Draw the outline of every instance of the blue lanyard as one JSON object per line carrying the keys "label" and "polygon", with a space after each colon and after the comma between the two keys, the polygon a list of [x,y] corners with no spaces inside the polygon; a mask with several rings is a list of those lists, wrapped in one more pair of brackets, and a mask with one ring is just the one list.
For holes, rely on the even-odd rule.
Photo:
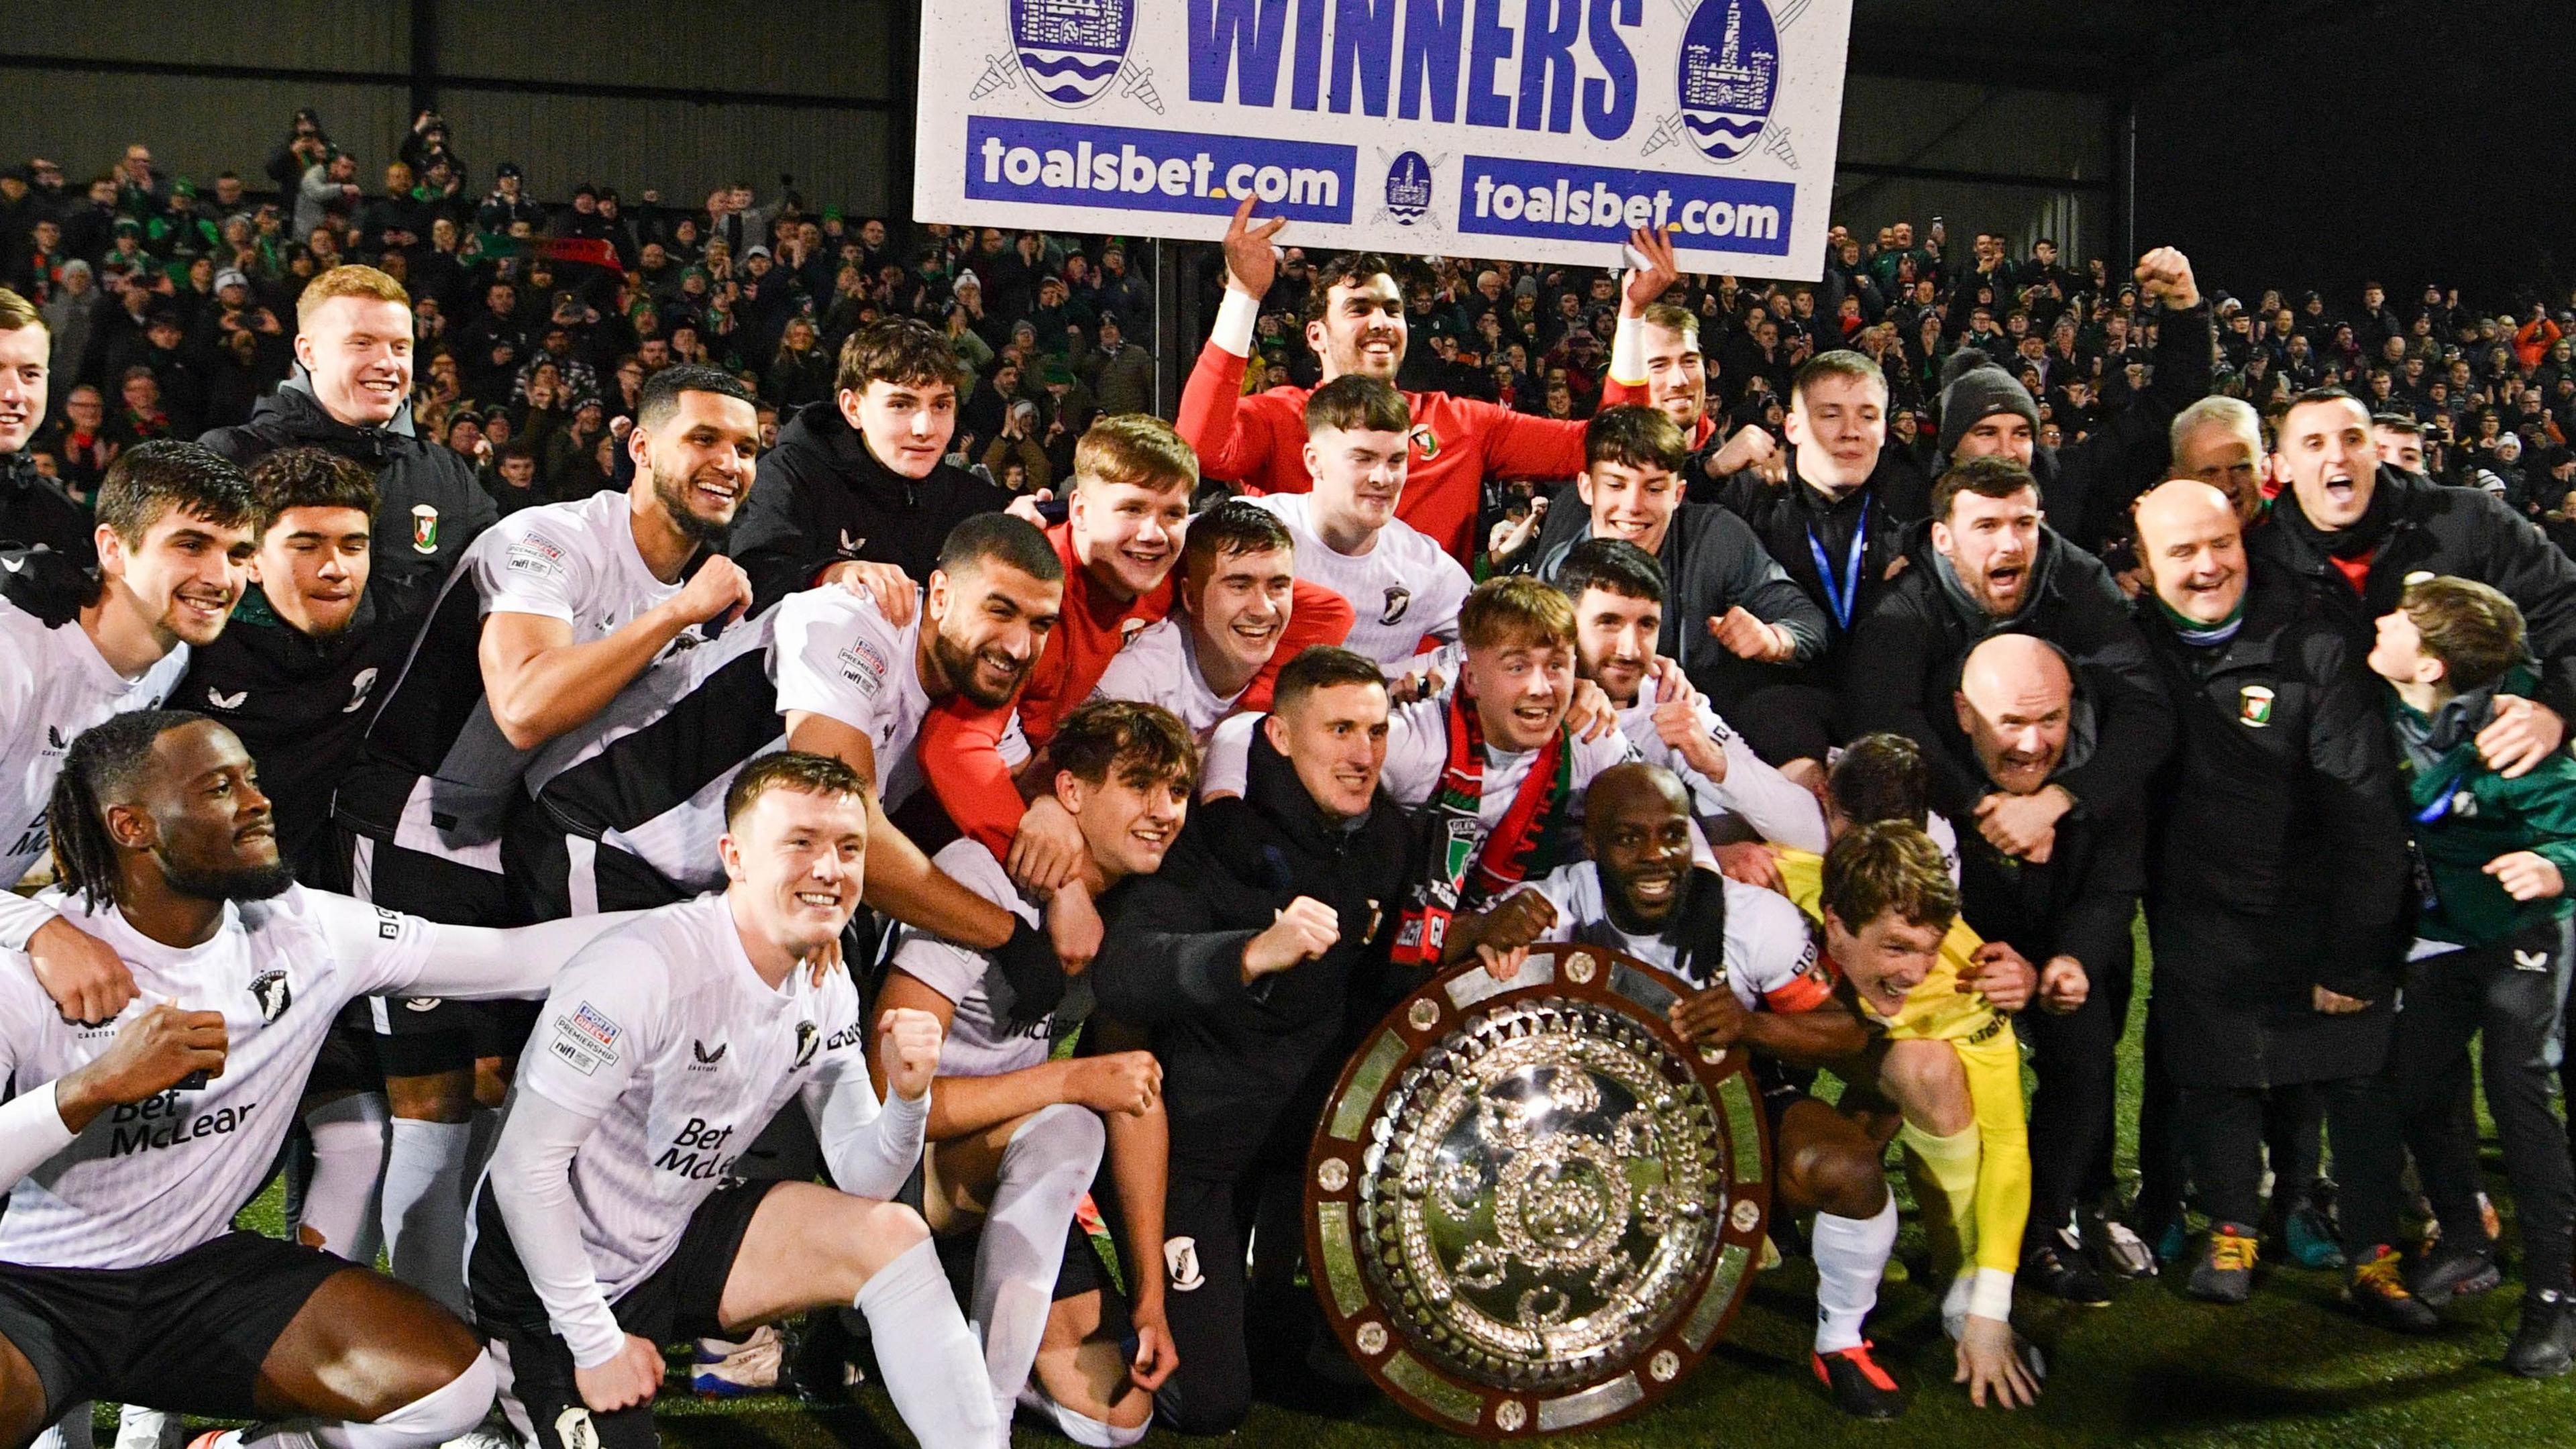
{"label": "blue lanyard", "polygon": [[2458,786],[2466,773],[2465,769],[2444,781],[2433,801],[2414,814],[2415,822],[2420,825],[2431,825],[2448,815]]}
{"label": "blue lanyard", "polygon": [[1850,630],[1857,601],[1858,586],[1866,541],[1866,512],[1858,520],[1848,551],[1841,590],[1836,590],[1834,569],[1812,525],[1807,528],[1807,538],[1826,601],[1839,629],[1847,634]]}

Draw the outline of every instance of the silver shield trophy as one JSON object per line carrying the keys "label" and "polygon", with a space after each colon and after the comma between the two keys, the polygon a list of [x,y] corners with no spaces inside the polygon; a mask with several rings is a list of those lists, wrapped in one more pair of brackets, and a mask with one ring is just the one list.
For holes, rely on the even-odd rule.
{"label": "silver shield trophy", "polygon": [[1635,1412],[1670,1389],[1708,1351],[1738,1306],[1763,1243],[1769,1198],[1770,1143],[1743,1051],[1693,1050],[1671,1032],[1666,1012],[1692,988],[1636,958],[1592,945],[1536,946],[1513,981],[1498,982],[1473,963],[1426,984],[1397,1006],[1364,1041],[1329,1099],[1309,1156],[1306,1227],[1314,1284],[1327,1318],[1353,1359],[1398,1402],[1433,1424],[1482,1438],[1514,1437],[1601,1424]]}

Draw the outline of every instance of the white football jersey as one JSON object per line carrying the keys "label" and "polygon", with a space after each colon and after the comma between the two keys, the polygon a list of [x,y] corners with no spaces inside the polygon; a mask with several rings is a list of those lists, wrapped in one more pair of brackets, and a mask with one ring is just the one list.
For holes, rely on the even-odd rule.
{"label": "white football jersey", "polygon": [[165,1000],[185,1009],[222,1012],[228,1037],[225,1070],[196,1087],[175,1089],[101,1113],[72,1143],[16,1184],[0,1222],[0,1261],[27,1266],[120,1269],[158,1263],[229,1231],[234,1213],[260,1190],[298,1108],[307,1078],[341,1008],[355,997],[401,991],[419,979],[446,928],[334,894],[293,886],[274,899],[228,905],[214,937],[193,948],[168,947],[135,931],[112,906],[86,913],[77,899],[46,895],[66,916],[117,951],[143,995],[108,1025],[84,1026],[64,1022],[22,956],[0,951],[0,1059],[18,1092],[41,1087],[105,1053],[123,1023]]}
{"label": "white football jersey", "polygon": [[49,849],[48,804],[71,740],[115,714],[159,706],[187,671],[189,651],[184,643],[135,680],[117,674],[77,622],[50,629],[13,605],[0,600],[0,832],[0,891],[17,883]]}
{"label": "white football jersey", "polygon": [[[468,546],[446,590],[471,590],[478,620],[496,613],[528,614],[561,620],[571,627],[571,643],[584,644],[607,637],[681,591],[682,582],[664,583],[653,574],[635,545],[626,493],[602,492],[581,500],[523,509],[489,529]],[[480,692],[479,666],[471,674],[478,701],[433,774],[415,782],[397,827],[395,844],[497,871],[497,835],[511,796],[535,751],[521,751],[503,736]],[[703,641],[693,629],[672,640],[656,662],[666,661]],[[399,681],[386,711],[406,708]],[[449,597],[438,605],[442,613],[462,600]],[[417,658],[406,665],[406,677],[420,666]]]}
{"label": "white football jersey", "polygon": [[[1830,992],[1806,917],[1784,896],[1702,870],[1692,889],[1722,888],[1724,895],[1723,964],[1728,987],[1746,1009],[1805,1010],[1820,1004]],[[1658,934],[1631,935],[1609,919],[1597,870],[1593,862],[1579,862],[1557,868],[1532,886],[1556,908],[1557,922],[1541,939],[1552,942],[1582,942],[1623,951],[1667,970],[1676,969],[1677,951]]]}
{"label": "white football jersey", "polygon": [[518,1086],[597,1123],[574,1156],[569,1177],[581,1211],[581,1235],[601,1287],[612,1303],[668,1261],[692,1215],[791,1096],[801,1095],[818,1118],[824,1096],[847,1091],[877,1102],[866,1068],[866,1034],[857,991],[846,971],[833,971],[818,987],[801,967],[775,989],[760,978],[742,947],[725,895],[717,893],[646,913],[595,940],[564,967],[520,1062]]}
{"label": "white football jersey", "polygon": [[1198,660],[1192,623],[1179,609],[1135,634],[1111,661],[1091,696],[1159,705],[1179,718],[1203,748],[1217,724],[1235,713],[1251,681],[1230,695],[1219,695],[1207,682]]}
{"label": "white football jersey", "polygon": [[[916,651],[924,618],[918,611],[912,623],[898,629],[883,617],[872,597],[829,586],[791,594],[776,607],[774,669],[779,714],[800,711],[824,715],[868,736],[873,746],[883,808],[890,813],[907,801],[924,783],[914,744],[933,703],[920,679]],[[1016,769],[1030,754],[1014,714],[999,749],[1004,762]]]}
{"label": "white football jersey", "polygon": [[[1088,973],[1070,978],[1062,1001],[1049,1017],[1030,1021],[1012,1020],[1013,991],[987,953],[956,944],[919,927],[901,926],[890,952],[890,964],[950,1000],[954,1009],[938,1065],[941,1076],[994,1076],[1046,1062],[1055,1042],[1071,1034],[1090,1014],[1093,1002]],[[988,849],[970,839],[959,839],[938,852],[933,863],[973,892],[1006,908],[1034,928],[1041,924],[1039,909],[1024,898]]]}
{"label": "white football jersey", "polygon": [[1400,670],[1427,638],[1444,644],[1457,638],[1458,612],[1474,584],[1464,568],[1433,540],[1399,519],[1380,530],[1367,554],[1346,555],[1329,548],[1311,527],[1312,495],[1305,493],[1273,493],[1250,500],[1280,518],[1295,542],[1295,577],[1336,591],[1351,605],[1356,616],[1345,645],[1391,671]]}

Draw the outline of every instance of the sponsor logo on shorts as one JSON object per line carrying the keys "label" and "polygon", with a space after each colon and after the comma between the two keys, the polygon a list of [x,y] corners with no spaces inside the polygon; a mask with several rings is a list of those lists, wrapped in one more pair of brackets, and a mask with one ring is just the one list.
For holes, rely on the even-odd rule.
{"label": "sponsor logo on shorts", "polygon": [[1163,1247],[1170,1288],[1178,1292],[1192,1292],[1203,1286],[1205,1282],[1194,1238],[1186,1236],[1168,1238]]}
{"label": "sponsor logo on shorts", "polygon": [[425,1013],[436,1009],[443,1004],[443,998],[433,996],[405,997],[402,1002],[407,1010]]}
{"label": "sponsor logo on shorts", "polygon": [[556,1419],[554,1426],[557,1438],[563,1449],[601,1449],[597,1430],[586,1407],[575,1405],[565,1409]]}

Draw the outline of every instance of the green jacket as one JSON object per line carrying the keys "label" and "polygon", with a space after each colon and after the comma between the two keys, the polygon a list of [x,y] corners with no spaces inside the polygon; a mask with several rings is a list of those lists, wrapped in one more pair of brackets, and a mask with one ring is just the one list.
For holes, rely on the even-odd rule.
{"label": "green jacket", "polygon": [[[2492,859],[2519,851],[2533,851],[2557,864],[2576,890],[2576,761],[2562,750],[2525,775],[2510,780],[2483,765],[2473,738],[2490,713],[2493,689],[2457,697],[2430,718],[2390,695],[2389,716],[2400,746],[2399,772],[2407,788],[2425,898],[2416,933],[2423,938],[2477,946],[2503,939],[2528,924],[2565,917],[2576,904],[2565,896],[2516,903],[2483,868]],[[2500,683],[2500,689],[2521,694],[2532,688],[2528,674],[2516,673]]]}

